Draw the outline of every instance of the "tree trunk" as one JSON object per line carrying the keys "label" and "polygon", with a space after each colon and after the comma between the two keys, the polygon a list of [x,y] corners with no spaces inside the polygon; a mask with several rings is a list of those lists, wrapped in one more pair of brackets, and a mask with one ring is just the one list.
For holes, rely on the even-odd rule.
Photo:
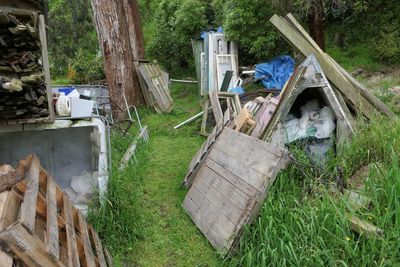
{"label": "tree trunk", "polygon": [[308,16],[309,22],[310,31],[310,35],[323,51],[325,51],[325,38],[324,25],[323,18],[324,14],[322,0],[315,0],[317,1],[313,1],[312,9]]}
{"label": "tree trunk", "polygon": [[134,58],[137,59],[145,59],[145,55],[144,42],[143,33],[141,25],[141,21],[138,4],[137,0],[123,0],[124,8],[125,9],[128,28],[131,46]]}
{"label": "tree trunk", "polygon": [[341,49],[344,49],[345,47],[345,43],[344,34],[340,33],[341,32],[336,32],[335,35],[334,41],[335,45]]}
{"label": "tree trunk", "polygon": [[128,16],[132,16],[125,10],[123,1],[119,0],[114,1],[106,0],[92,0],[95,21],[100,45],[103,52],[104,62],[104,67],[107,83],[110,89],[110,97],[112,104],[114,117],[118,119],[123,117],[126,106],[124,96],[125,95],[128,105],[137,105],[145,102],[144,101],[136,72],[134,62],[135,58],[133,52],[128,24]]}

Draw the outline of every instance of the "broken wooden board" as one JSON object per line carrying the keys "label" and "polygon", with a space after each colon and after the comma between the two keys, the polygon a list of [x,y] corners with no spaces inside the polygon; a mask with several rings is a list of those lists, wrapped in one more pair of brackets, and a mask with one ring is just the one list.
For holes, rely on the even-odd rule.
{"label": "broken wooden board", "polygon": [[258,138],[262,137],[262,135],[264,131],[272,117],[278,105],[280,100],[280,96],[276,97],[272,97],[263,103],[256,115],[256,125],[254,129],[251,134],[252,137]]}
{"label": "broken wooden board", "polygon": [[136,61],[135,63],[140,85],[147,105],[152,107],[159,113],[168,113],[172,111],[173,105],[173,100],[170,94],[169,87],[168,79],[166,73],[162,71],[158,63],[157,62],[141,61]]}
{"label": "broken wooden board", "polygon": [[287,151],[275,147],[265,142],[225,127],[205,157],[200,167],[194,175],[192,184],[183,203],[184,208],[193,221],[216,249],[222,253],[226,253],[238,243],[244,224],[249,224],[256,216],[267,194],[279,171],[288,164],[288,155]]}
{"label": "broken wooden board", "polygon": [[26,168],[25,179],[16,185],[8,192],[0,219],[0,240],[6,249],[10,250],[28,266],[84,266],[93,267],[97,266],[104,267],[110,266],[105,261],[104,251],[97,249],[92,245],[100,242],[90,229],[83,216],[72,204],[68,197],[42,167],[36,156],[31,156],[31,160]]}
{"label": "broken wooden board", "polygon": [[367,237],[368,238],[375,238],[383,235],[383,230],[369,223],[349,214],[346,215],[349,221],[351,229],[361,235],[363,235]]}
{"label": "broken wooden board", "polygon": [[327,75],[328,79],[330,80],[346,99],[358,112],[368,118],[370,118],[377,110],[365,96],[364,96],[366,92],[361,92],[360,89],[355,87],[353,83],[349,81],[343,73],[327,56],[311,39],[312,39],[307,33],[293,17],[289,16],[285,19],[275,14],[270,20],[277,30],[288,40],[290,44],[303,54],[306,57],[312,54],[314,54],[320,63],[322,68]]}

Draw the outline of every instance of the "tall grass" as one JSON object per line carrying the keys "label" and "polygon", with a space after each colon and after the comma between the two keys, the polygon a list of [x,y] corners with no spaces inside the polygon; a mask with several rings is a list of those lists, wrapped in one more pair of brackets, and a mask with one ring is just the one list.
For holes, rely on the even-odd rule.
{"label": "tall grass", "polygon": [[[226,260],[226,265],[251,266],[400,266],[400,171],[399,162],[400,140],[400,122],[396,120],[389,120],[385,118],[378,118],[370,123],[361,125],[352,142],[343,149],[340,155],[330,160],[323,173],[317,168],[306,172],[293,165],[289,169],[282,173],[273,186],[258,218],[253,225],[247,227],[237,252],[233,258]],[[345,179],[350,177],[356,170],[365,165],[370,165],[369,175],[361,194],[372,199],[373,206],[357,209],[352,206],[343,198],[330,192],[327,185],[334,183],[338,168],[342,170]],[[359,235],[351,231],[345,213],[354,215],[379,227],[384,230],[383,236],[369,239],[363,235]]]}
{"label": "tall grass", "polygon": [[126,150],[134,139],[136,133],[135,129],[131,129],[130,133],[126,136],[122,136],[118,131],[113,132],[112,142],[113,162],[113,171],[110,175],[108,185],[108,189],[102,204],[98,203],[93,203],[88,216],[89,220],[98,232],[101,238],[112,253],[117,264],[125,259],[124,255],[132,250],[137,240],[143,237],[143,223],[139,201],[140,195],[140,186],[142,178],[142,169],[137,167],[149,156],[144,144],[140,144],[137,153],[138,161],[133,161],[123,170],[119,170],[119,162]]}

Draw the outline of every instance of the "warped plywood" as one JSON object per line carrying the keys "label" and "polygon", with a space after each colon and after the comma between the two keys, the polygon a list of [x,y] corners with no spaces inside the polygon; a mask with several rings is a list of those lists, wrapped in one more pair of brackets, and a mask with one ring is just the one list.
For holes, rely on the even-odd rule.
{"label": "warped plywood", "polygon": [[257,214],[267,194],[279,171],[286,166],[288,159],[287,151],[273,146],[263,141],[225,127],[205,156],[193,177],[191,186],[183,203],[183,207],[196,225],[214,247],[222,253],[226,253],[239,241],[243,226],[251,222]]}

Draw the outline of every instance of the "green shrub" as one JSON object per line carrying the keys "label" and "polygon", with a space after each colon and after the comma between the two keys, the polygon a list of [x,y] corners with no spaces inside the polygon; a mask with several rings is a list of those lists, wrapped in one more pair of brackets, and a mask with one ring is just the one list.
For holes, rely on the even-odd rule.
{"label": "green shrub", "polygon": [[397,29],[395,31],[387,33],[381,33],[374,41],[374,49],[376,52],[376,56],[380,61],[389,63],[393,64],[394,63],[399,63],[400,61],[400,33]]}
{"label": "green shrub", "polygon": [[69,60],[68,77],[69,82],[73,84],[86,84],[95,83],[101,80],[105,79],[103,64],[103,59],[100,50],[96,55],[86,54],[83,50],[79,49],[75,57],[71,60]]}

